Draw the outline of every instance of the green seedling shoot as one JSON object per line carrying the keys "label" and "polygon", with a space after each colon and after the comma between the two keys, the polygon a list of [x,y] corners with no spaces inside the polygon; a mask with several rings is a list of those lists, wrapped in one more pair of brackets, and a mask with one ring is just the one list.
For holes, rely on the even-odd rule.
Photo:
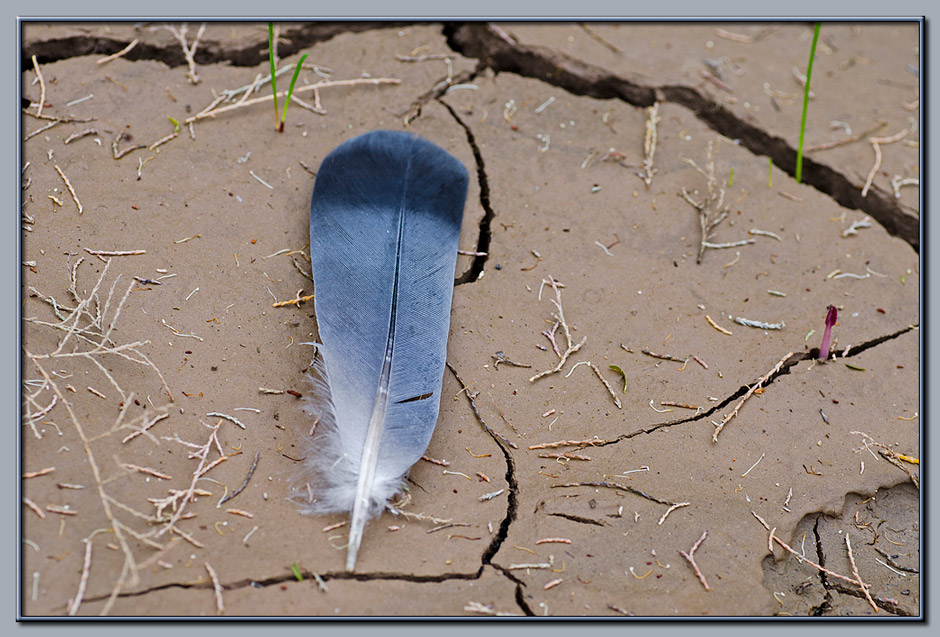
{"label": "green seedling shoot", "polygon": [[273,23],[269,22],[269,56],[272,88],[274,100],[274,105],[276,120],[276,129],[280,132],[284,131],[287,111],[295,85],[297,79],[302,65],[308,54],[304,54],[295,66],[293,75],[288,90],[282,112],[278,107],[278,94],[276,86],[276,70],[274,56],[274,46]]}
{"label": "green seedling shoot", "polygon": [[821,23],[816,23],[809,58],[804,89],[804,95],[799,140],[799,144],[796,162],[795,176],[797,183],[801,183],[803,150],[804,137],[809,98],[810,88],[810,80]]}
{"label": "green seedling shoot", "polygon": [[276,72],[274,56],[274,48],[273,23],[269,21],[269,55],[271,79],[272,85],[276,123],[276,128],[279,128],[280,121],[276,85]]}
{"label": "green seedling shoot", "polygon": [[290,102],[293,91],[303,63],[308,54],[304,54],[300,59],[296,65],[294,71],[288,90],[282,114],[280,121],[279,132],[283,132],[284,130],[287,109]]}

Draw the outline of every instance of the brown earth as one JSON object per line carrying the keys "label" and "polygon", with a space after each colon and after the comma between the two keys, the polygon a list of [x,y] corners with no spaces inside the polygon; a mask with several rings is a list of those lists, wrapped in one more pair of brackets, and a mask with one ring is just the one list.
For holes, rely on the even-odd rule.
{"label": "brown earth", "polygon": [[[185,124],[222,94],[268,75],[266,26],[246,23],[206,25],[190,68],[172,32],[151,24],[29,23],[23,30],[23,240],[22,615],[107,614],[118,616],[367,616],[552,615],[637,616],[920,615],[919,456],[919,187],[890,182],[919,176],[918,25],[910,23],[824,24],[812,79],[806,145],[853,141],[806,154],[802,185],[793,178],[805,71],[812,30],[803,24],[280,24],[280,67],[308,53],[296,94],[320,113],[292,105],[284,134],[275,131],[270,99]],[[343,140],[372,129],[404,129],[408,128],[455,154],[472,174],[461,241],[459,257],[441,415],[426,457],[413,468],[403,516],[386,513],[367,527],[355,574],[344,573],[345,516],[302,517],[285,497],[312,425],[301,408],[316,327],[312,303],[272,306],[313,292],[307,251],[309,202],[319,161]],[[699,252],[702,236],[696,203],[706,200],[708,174],[728,213],[709,241],[742,245]],[[832,361],[815,362],[829,304],[839,307]],[[585,339],[556,374],[529,380],[560,362],[544,332],[567,347],[559,304],[573,345]],[[772,535],[827,572],[767,544]],[[882,163],[863,197],[879,134]],[[655,151],[643,150],[650,121],[655,121]],[[707,587],[684,556],[703,537],[693,556]],[[185,39],[191,45],[200,25],[188,24]],[[770,325],[762,329],[735,322],[737,317]],[[265,82],[250,99],[271,96]]]}

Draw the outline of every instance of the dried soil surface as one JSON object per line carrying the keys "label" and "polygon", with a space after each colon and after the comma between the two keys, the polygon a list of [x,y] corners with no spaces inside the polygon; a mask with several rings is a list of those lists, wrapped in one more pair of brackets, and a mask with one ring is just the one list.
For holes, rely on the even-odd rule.
{"label": "dried soil surface", "polygon": [[[297,90],[284,133],[275,131],[269,97],[266,25],[212,23],[200,34],[191,67],[174,32],[157,24],[25,24],[23,35],[23,261],[23,614],[393,616],[523,615],[620,616],[919,615],[919,595],[919,400],[919,187],[891,185],[919,177],[918,32],[916,24],[824,24],[813,79],[805,144],[832,146],[806,153],[803,184],[793,178],[810,28],[799,24],[282,24],[278,49],[281,67],[309,52]],[[308,204],[320,160],[346,138],[377,128],[414,131],[453,153],[472,175],[458,261],[440,419],[425,458],[411,470],[408,503],[368,525],[355,574],[343,572],[346,516],[303,517],[287,498],[289,480],[309,451],[310,419],[302,409],[316,324],[312,301],[274,306],[309,294]],[[832,361],[816,362],[829,304],[839,307]],[[700,213],[717,219],[703,252]],[[200,25],[170,25],[192,46]],[[227,110],[194,120],[220,95]],[[883,159],[863,197],[877,149]]]}

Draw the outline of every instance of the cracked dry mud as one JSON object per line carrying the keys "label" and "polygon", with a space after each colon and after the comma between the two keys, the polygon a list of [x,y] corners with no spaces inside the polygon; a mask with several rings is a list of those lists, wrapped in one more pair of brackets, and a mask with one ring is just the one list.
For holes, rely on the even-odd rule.
{"label": "cracked dry mud", "polygon": [[[886,122],[857,141],[806,155],[803,185],[793,179],[801,100],[793,68],[804,71],[812,30],[801,24],[281,24],[282,65],[310,53],[297,87],[320,81],[394,78],[398,83],[323,87],[318,92],[325,115],[291,106],[284,135],[275,132],[268,101],[200,120],[157,148],[147,148],[228,90],[268,74],[265,25],[210,23],[195,50],[195,85],[177,39],[151,24],[25,24],[23,38],[24,137],[53,121],[35,118],[40,95],[32,55],[44,76],[44,116],[72,117],[24,141],[23,323],[24,357],[23,472],[23,536],[23,615],[453,615],[660,616],[875,615],[859,586],[817,570],[774,545],[755,513],[792,549],[836,574],[853,578],[844,538],[850,537],[857,569],[882,617],[919,615],[919,466],[898,459],[919,457],[919,188],[892,189],[890,179],[918,177],[917,24],[825,24],[813,76],[806,145],[843,140]],[[302,517],[286,498],[288,480],[305,453],[310,424],[300,407],[316,324],[311,303],[271,306],[313,292],[305,256],[313,172],[329,150],[353,135],[377,128],[401,129],[406,126],[458,156],[472,175],[461,241],[459,256],[441,414],[426,457],[413,468],[403,516],[382,515],[367,527],[356,573],[343,572],[344,516]],[[702,236],[694,203],[705,199],[706,179],[686,159],[705,169],[709,144],[717,144],[713,171],[729,213],[710,241],[750,243],[697,255]],[[586,340],[556,374],[528,380],[559,363],[548,338],[556,313],[554,279],[573,344]],[[834,361],[814,362],[829,304],[839,306]],[[875,155],[867,137],[905,132],[902,140],[881,146],[883,162],[866,197],[860,195]],[[650,187],[643,182],[644,138],[654,102],[658,117]],[[784,326],[761,330],[734,322],[735,316]],[[683,556],[706,533],[693,555],[709,591]],[[623,406],[619,409],[591,367],[592,362]],[[98,64],[136,39],[139,43],[120,58]],[[100,259],[88,251],[143,251]],[[437,56],[407,63],[395,56]]]}

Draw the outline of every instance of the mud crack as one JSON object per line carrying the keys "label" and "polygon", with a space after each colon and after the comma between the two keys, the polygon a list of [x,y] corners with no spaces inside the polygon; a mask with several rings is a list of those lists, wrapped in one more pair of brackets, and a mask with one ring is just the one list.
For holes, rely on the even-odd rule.
{"label": "mud crack", "polygon": [[[749,390],[749,385],[743,385],[732,394],[711,408],[698,414],[665,422],[656,423],[635,431],[621,435],[611,440],[596,445],[605,446],[618,443],[643,434],[649,434],[660,429],[698,421],[709,417],[723,410],[735,400],[744,396]],[[917,325],[910,325],[892,333],[885,335],[839,350],[834,350],[831,354],[831,358],[840,360],[853,357],[871,348],[899,337],[915,329],[919,329]],[[814,348],[809,351],[794,355],[783,364],[779,370],[767,377],[762,386],[766,388],[778,378],[790,373],[790,369],[801,362],[816,359],[819,353],[819,348]]]}
{"label": "mud crack", "polygon": [[508,535],[509,526],[517,517],[519,485],[515,475],[515,461],[506,443],[495,434],[485,422],[476,406],[474,399],[475,395],[471,395],[466,385],[452,365],[447,363],[448,368],[465,391],[472,410],[477,420],[501,450],[506,461],[506,472],[505,476],[509,489],[507,499],[507,514],[501,522],[497,533],[482,555],[482,564],[496,566],[492,564],[492,559],[496,554]]}
{"label": "mud crack", "polygon": [[[507,511],[494,537],[482,554],[479,568],[471,572],[454,572],[426,575],[380,571],[364,572],[333,572],[317,573],[301,568],[299,572],[304,579],[318,579],[325,583],[333,580],[376,581],[386,580],[419,583],[440,583],[452,580],[477,580],[481,578],[487,565],[514,583],[515,587],[515,601],[526,615],[535,615],[524,599],[525,583],[512,573],[491,561],[508,536],[509,527],[517,516],[519,486],[515,476],[515,463],[508,446],[485,423],[475,404],[473,396],[468,391],[467,396],[475,416],[486,431],[494,440],[506,459],[506,471],[505,478],[509,487]],[[289,583],[297,580],[297,575],[292,572],[264,579],[243,579],[221,585],[223,590],[230,591],[250,587],[265,587]],[[205,590],[212,590],[212,582],[198,582],[194,583],[174,582],[135,591],[121,592],[119,597],[123,599],[141,597],[158,591],[175,588]],[[105,601],[110,595],[99,595],[86,598],[88,602]],[[447,366],[462,386],[467,387],[449,362]]]}
{"label": "mud crack", "polygon": [[[535,615],[524,600],[523,590],[525,583],[509,571],[492,561],[507,538],[510,526],[517,516],[519,485],[515,475],[516,469],[514,459],[506,442],[493,432],[485,422],[475,404],[474,397],[467,388],[465,392],[475,417],[501,450],[506,461],[506,471],[505,478],[508,485],[507,508],[506,515],[500,523],[497,533],[481,557],[481,565],[480,574],[485,566],[490,566],[516,584],[516,600],[522,610],[528,615]],[[462,387],[467,387],[453,366],[447,363],[448,368]]]}
{"label": "mud crack", "polygon": [[[445,24],[444,34],[450,47],[464,56],[477,59],[496,73],[507,72],[544,81],[574,94],[603,99],[619,99],[634,106],[645,108],[658,101],[670,102],[688,108],[704,123],[719,134],[734,140],[755,154],[770,157],[775,165],[793,177],[795,173],[797,151],[785,141],[743,120],[722,105],[695,88],[687,86],[651,86],[636,78],[612,73],[607,70],[546,47],[524,44],[484,23]],[[899,203],[890,193],[870,190],[867,197],[861,197],[861,189],[844,175],[829,167],[803,156],[803,181],[847,208],[860,210],[879,222],[889,233],[905,241],[919,252],[920,222],[916,213]]]}
{"label": "mud crack", "polygon": [[[439,583],[451,580],[476,580],[482,575],[482,567],[478,571],[470,573],[448,573],[432,575],[418,575],[406,573],[380,572],[359,573],[355,572],[335,572],[317,573],[304,569],[299,570],[300,576],[305,579],[321,579],[324,583],[333,580],[345,580],[366,581],[387,580],[404,581],[416,583]],[[297,576],[291,572],[283,575],[262,579],[243,579],[221,585],[223,590],[231,591],[249,587],[262,588],[297,581]],[[210,582],[189,583],[173,582],[136,591],[123,592],[118,596],[124,599],[144,596],[158,591],[176,588],[202,590],[212,590],[214,585]],[[101,595],[85,598],[87,602],[104,601],[111,595]]]}
{"label": "mud crack", "polygon": [[[832,598],[831,585],[825,572],[819,571],[818,576],[821,584],[826,592],[824,601],[820,605],[810,608],[809,616],[823,616],[832,609]],[[819,565],[825,567],[826,562],[822,547],[822,540],[820,535],[819,524],[821,515],[817,515],[813,528],[815,546]]]}
{"label": "mud crack", "polygon": [[[130,44],[131,40],[117,37],[99,37],[88,35],[74,35],[24,43],[21,59],[22,72],[32,68],[31,58],[34,54],[41,65],[69,58],[90,55],[106,56],[119,52]],[[400,28],[406,23],[396,22],[332,21],[331,22],[279,23],[281,29],[278,47],[279,57],[286,57],[345,33],[357,33],[378,29]],[[207,36],[201,39],[193,59],[200,65],[226,63],[232,66],[253,67],[268,61],[268,50],[267,32],[260,29],[256,40],[239,45],[225,43]],[[135,32],[140,34],[140,42],[123,57],[130,61],[149,60],[161,62],[171,67],[183,66],[187,63],[180,46],[173,40],[154,42],[148,30],[152,27],[159,27],[160,23],[139,23],[134,25]]]}
{"label": "mud crack", "polygon": [[469,127],[457,114],[452,107],[441,100],[436,100],[445,108],[464,131],[474,156],[480,193],[479,198],[481,206],[485,213],[479,224],[479,233],[476,245],[476,251],[480,254],[474,257],[469,269],[456,279],[455,286],[476,281],[482,275],[488,256],[491,239],[491,224],[496,215],[491,205],[489,186],[482,154]]}
{"label": "mud crack", "polygon": [[543,46],[522,44],[513,40],[507,40],[489,25],[483,23],[445,24],[444,34],[449,46],[466,57],[479,59],[487,67],[496,72],[508,72],[523,76],[539,79],[578,95],[583,95],[601,99],[620,99],[635,106],[648,107],[657,101],[656,89],[642,85],[639,80],[614,74],[600,67],[590,64]]}
{"label": "mud crack", "polygon": [[[866,599],[861,590],[848,588],[830,580],[825,572],[818,571],[818,577],[825,591],[825,597],[822,603],[817,606],[811,607],[808,614],[812,616],[826,616],[832,611],[833,591],[861,599]],[[825,567],[826,561],[822,546],[822,539],[819,527],[823,514],[817,514],[813,529],[817,558],[819,565]],[[881,609],[895,615],[902,616],[912,616],[912,614],[895,603],[890,603],[878,597],[873,597],[873,601]]]}
{"label": "mud crack", "polygon": [[416,98],[409,109],[403,114],[403,122],[406,127],[421,115],[423,107],[432,100],[438,100],[446,94],[450,88],[454,86],[473,82],[479,74],[485,67],[482,63],[478,63],[474,70],[462,72],[452,77],[445,77],[436,82],[433,87]]}
{"label": "mud crack", "polygon": [[606,522],[601,521],[590,518],[570,514],[560,513],[548,513],[547,515],[566,519],[574,522],[597,526],[609,526]]}

